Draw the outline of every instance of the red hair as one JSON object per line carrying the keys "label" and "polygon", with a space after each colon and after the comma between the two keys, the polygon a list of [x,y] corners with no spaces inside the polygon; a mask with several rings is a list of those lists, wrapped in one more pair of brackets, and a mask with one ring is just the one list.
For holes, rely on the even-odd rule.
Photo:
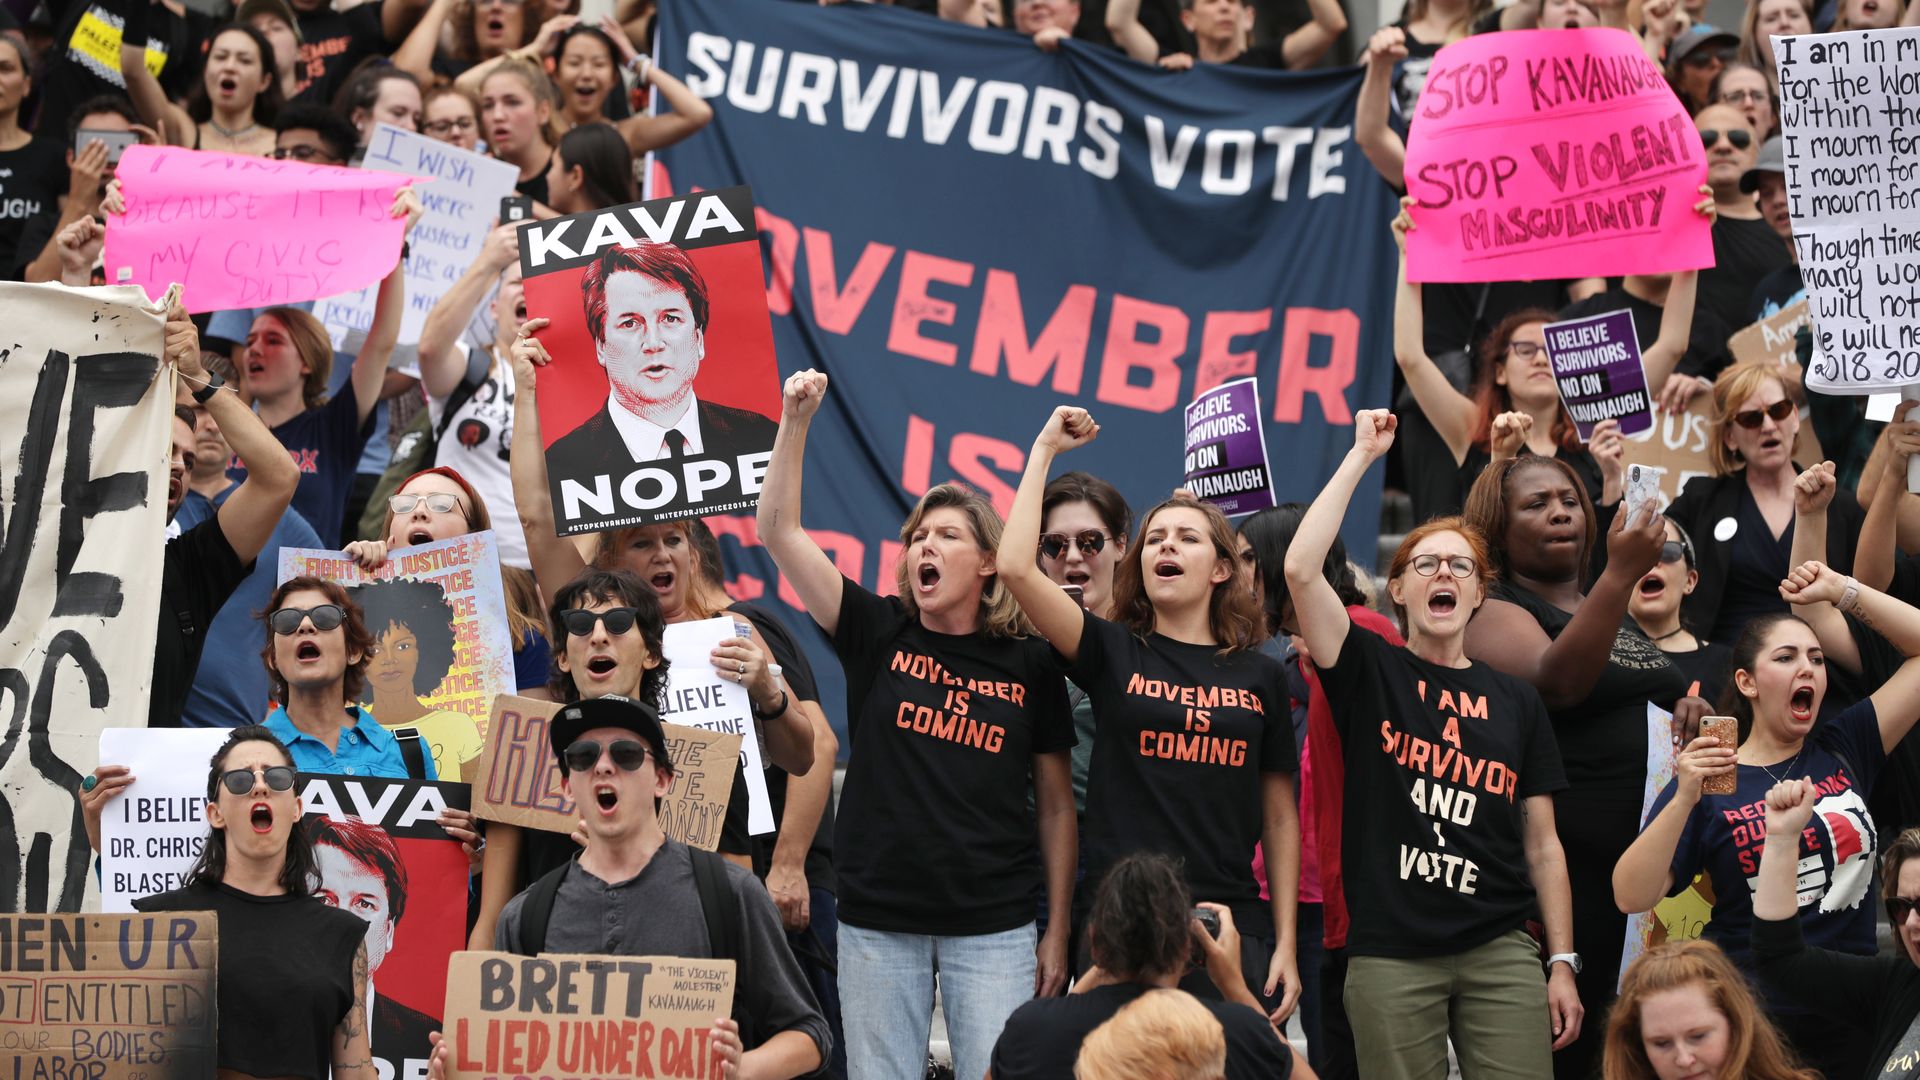
{"label": "red hair", "polygon": [[[1406,535],[1391,560],[1387,576],[1388,582],[1397,579],[1409,568],[1419,544],[1427,538],[1442,532],[1452,532],[1461,536],[1468,544],[1476,563],[1476,578],[1481,584],[1483,600],[1494,580],[1494,572],[1489,545],[1483,533],[1464,517],[1455,515],[1433,518],[1417,526]],[[1404,606],[1394,600],[1395,614],[1402,626],[1406,626],[1406,614]]]}

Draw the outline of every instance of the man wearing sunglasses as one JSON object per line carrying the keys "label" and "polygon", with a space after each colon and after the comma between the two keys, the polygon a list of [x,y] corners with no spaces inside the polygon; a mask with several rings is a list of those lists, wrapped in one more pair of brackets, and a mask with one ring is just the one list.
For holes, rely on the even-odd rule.
{"label": "man wearing sunglasses", "polygon": [[[712,1027],[707,1037],[718,1061],[705,1075],[721,1075],[719,1059],[735,1067],[725,1074],[784,1079],[814,1073],[832,1047],[828,1028],[788,945],[774,904],[749,870],[666,838],[657,816],[658,802],[671,788],[673,768],[656,710],[618,693],[569,703],[549,722],[549,740],[590,839],[578,858],[545,876],[506,905],[495,930],[495,948],[524,954],[573,953],[731,958],[739,963],[732,1016]],[[446,1074],[447,1042],[438,1043],[428,1077],[438,1080]]]}
{"label": "man wearing sunglasses", "polygon": [[1720,104],[1703,107],[1694,117],[1708,164],[1708,178],[1718,215],[1712,228],[1715,265],[1700,272],[1697,304],[1733,328],[1747,325],[1750,300],[1759,281],[1788,264],[1790,258],[1778,235],[1762,216],[1751,191],[1743,190],[1742,179],[1756,164],[1761,141],[1745,114],[1731,105]]}

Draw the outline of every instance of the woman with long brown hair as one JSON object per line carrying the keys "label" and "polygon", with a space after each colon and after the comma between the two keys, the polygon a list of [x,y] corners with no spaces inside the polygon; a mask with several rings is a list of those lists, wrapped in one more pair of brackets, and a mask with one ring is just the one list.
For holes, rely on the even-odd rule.
{"label": "woman with long brown hair", "polygon": [[1718,947],[1704,940],[1669,941],[1650,948],[1627,969],[1606,1030],[1603,1080],[1818,1080],[1818,1073],[1799,1066],[1786,1042],[1761,1011],[1744,976]]}

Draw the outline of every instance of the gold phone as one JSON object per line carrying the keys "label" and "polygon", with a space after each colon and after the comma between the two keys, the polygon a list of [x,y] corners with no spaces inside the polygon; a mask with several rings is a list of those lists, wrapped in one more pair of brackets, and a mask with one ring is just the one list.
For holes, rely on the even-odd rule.
{"label": "gold phone", "polygon": [[[1710,716],[1701,720],[1700,735],[1715,737],[1721,747],[1737,750],[1739,742],[1737,718]],[[1721,775],[1707,777],[1702,781],[1702,794],[1725,795],[1734,794],[1737,788],[1737,770]]]}

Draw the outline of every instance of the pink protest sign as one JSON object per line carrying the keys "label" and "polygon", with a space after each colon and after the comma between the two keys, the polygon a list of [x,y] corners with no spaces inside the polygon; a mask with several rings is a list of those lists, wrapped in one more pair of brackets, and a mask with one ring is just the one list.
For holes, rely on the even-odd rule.
{"label": "pink protest sign", "polygon": [[130,146],[116,170],[127,211],[108,220],[103,264],[110,283],[136,283],[158,297],[172,281],[184,283],[184,303],[194,313],[282,304],[331,296],[378,281],[391,271],[399,258],[405,220],[388,216],[395,192],[412,178],[396,174],[167,147]]}
{"label": "pink protest sign", "polygon": [[1672,272],[1713,266],[1710,226],[1692,210],[1706,176],[1705,152],[1685,109],[1632,35],[1620,29],[1517,31],[1476,36],[1448,45],[1435,57],[1411,121],[1405,164],[1407,191],[1418,199],[1408,243],[1409,277],[1418,282],[1479,282]]}

